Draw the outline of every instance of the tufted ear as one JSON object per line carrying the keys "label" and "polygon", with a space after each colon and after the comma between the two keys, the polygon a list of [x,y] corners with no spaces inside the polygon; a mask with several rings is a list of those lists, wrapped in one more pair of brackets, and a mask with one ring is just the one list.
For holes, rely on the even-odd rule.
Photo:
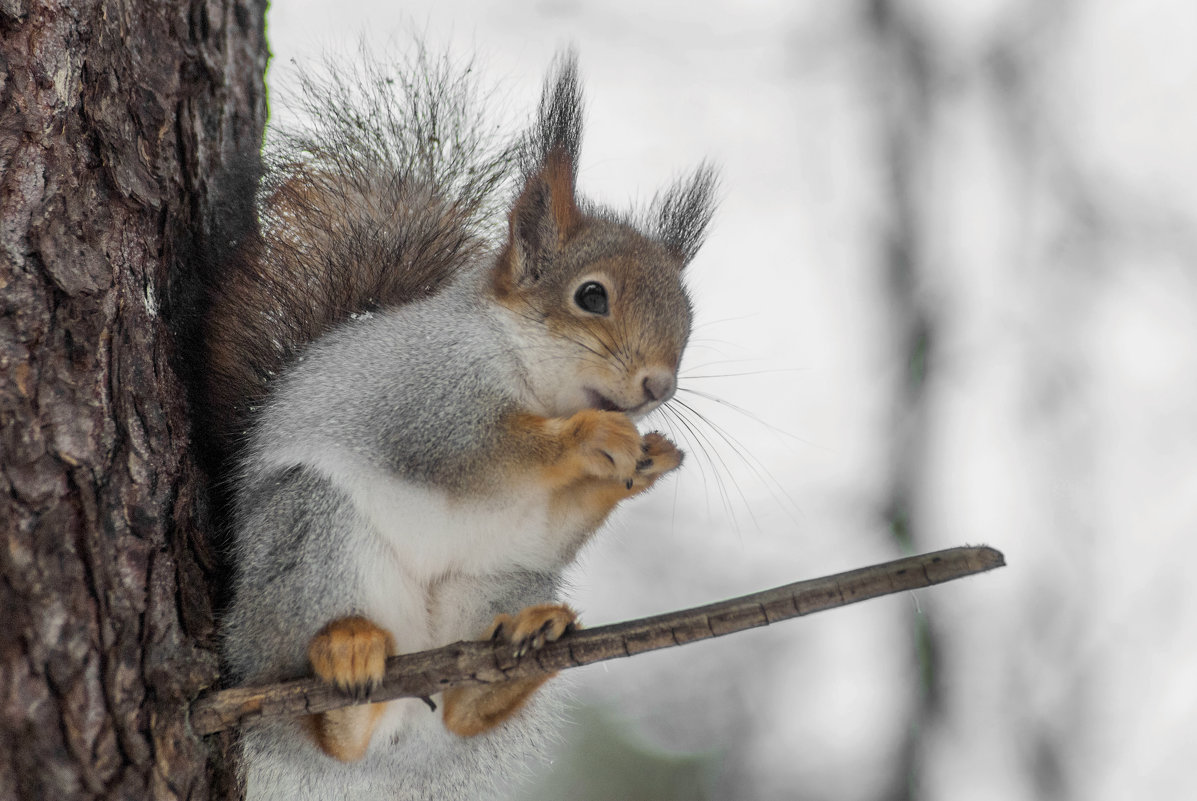
{"label": "tufted ear", "polygon": [[536,122],[524,135],[520,158],[525,183],[510,212],[508,240],[502,253],[495,278],[496,289],[502,294],[536,282],[553,256],[572,238],[582,222],[575,194],[575,182],[578,156],[580,151],[583,105],[578,76],[576,55],[571,50],[558,54],[549,72],[542,91]]}
{"label": "tufted ear", "polygon": [[508,291],[535,283],[555,256],[577,232],[582,220],[574,191],[574,168],[570,157],[564,148],[556,147],[549,152],[541,169],[530,176],[510,212],[508,241],[499,262],[496,284],[499,289]]}
{"label": "tufted ear", "polygon": [[689,263],[702,245],[716,206],[715,196],[718,183],[717,173],[711,165],[704,163],[699,166],[693,174],[674,183],[671,187],[655,196],[649,211],[649,228],[671,253],[681,260],[683,266]]}
{"label": "tufted ear", "polygon": [[542,90],[535,122],[525,134],[521,150],[520,164],[525,176],[541,171],[555,150],[561,150],[568,159],[572,174],[576,174],[581,144],[584,106],[578,73],[576,54],[570,49],[557,55],[546,77]]}

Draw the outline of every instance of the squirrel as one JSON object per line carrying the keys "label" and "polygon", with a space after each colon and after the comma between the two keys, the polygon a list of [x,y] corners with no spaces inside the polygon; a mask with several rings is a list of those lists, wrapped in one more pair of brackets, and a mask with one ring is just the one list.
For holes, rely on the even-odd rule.
{"label": "squirrel", "polygon": [[[255,193],[256,219],[215,274],[204,324],[207,430],[230,461],[232,596],[221,623],[223,656],[231,682],[266,683],[314,674],[350,693],[365,693],[382,679],[386,657],[481,637],[510,642],[519,654],[536,650],[577,625],[576,613],[559,599],[560,573],[619,502],[645,491],[682,462],[682,452],[660,432],[641,434],[635,423],[673,396],[692,317],[682,272],[700,247],[713,212],[716,177],[706,164],[658,195],[640,218],[580,200],[575,190],[583,106],[574,53],[555,59],[530,130],[503,143],[477,101],[471,74],[421,50],[403,69],[302,79],[307,122],[278,134]],[[363,705],[250,727],[240,737],[245,785],[249,799],[454,799],[479,797],[544,747],[552,728],[555,704],[539,703],[543,678],[445,690],[432,714],[419,698]]]}

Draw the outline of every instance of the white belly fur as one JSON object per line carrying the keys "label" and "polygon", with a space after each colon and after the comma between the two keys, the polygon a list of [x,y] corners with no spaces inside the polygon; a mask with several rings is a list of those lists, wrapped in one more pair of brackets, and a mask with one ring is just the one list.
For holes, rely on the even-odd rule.
{"label": "white belly fur", "polygon": [[[368,526],[359,547],[353,547],[363,603],[361,613],[393,634],[399,653],[415,652],[483,635],[481,616],[461,613],[485,605],[486,598],[473,599],[476,588],[487,583],[483,576],[515,570],[544,571],[559,568],[563,557],[572,551],[565,532],[549,530],[547,492],[531,485],[510,488],[490,496],[455,500],[442,492],[354,462],[337,453],[307,454],[304,463],[322,474],[347,495]],[[420,699],[406,699],[389,703],[370,746],[372,751],[409,726],[442,728],[439,714],[431,714],[427,705]]]}

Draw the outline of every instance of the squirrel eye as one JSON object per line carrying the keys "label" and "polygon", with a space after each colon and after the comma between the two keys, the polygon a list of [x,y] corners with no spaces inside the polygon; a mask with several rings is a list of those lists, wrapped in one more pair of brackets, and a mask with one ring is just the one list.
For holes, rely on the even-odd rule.
{"label": "squirrel eye", "polygon": [[575,303],[583,310],[593,314],[606,315],[609,310],[607,291],[603,285],[595,281],[586,281],[576,291],[574,297]]}

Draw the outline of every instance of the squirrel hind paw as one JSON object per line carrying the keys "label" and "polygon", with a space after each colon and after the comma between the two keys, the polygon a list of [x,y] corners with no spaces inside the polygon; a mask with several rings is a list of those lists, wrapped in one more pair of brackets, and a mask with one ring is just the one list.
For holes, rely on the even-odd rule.
{"label": "squirrel hind paw", "polygon": [[[518,711],[541,684],[549,678],[549,674],[476,686],[453,687],[444,692],[443,723],[449,731],[464,737],[474,736],[492,729]],[[577,614],[564,604],[542,604],[526,607],[514,615],[498,614],[488,632],[488,637],[496,643],[513,646],[516,658],[541,648],[577,626]]]}
{"label": "squirrel hind paw", "polygon": [[547,643],[555,641],[576,627],[577,615],[571,608],[563,604],[540,604],[524,608],[514,616],[503,614],[497,615],[490,630],[490,639],[514,645],[515,656],[519,658],[530,652],[543,648]]}
{"label": "squirrel hind paw", "polygon": [[314,672],[317,676],[359,699],[367,695],[380,684],[384,676],[387,656],[395,651],[394,640],[390,633],[363,617],[354,616],[335,620],[326,625],[314,636],[309,645],[308,656]]}

